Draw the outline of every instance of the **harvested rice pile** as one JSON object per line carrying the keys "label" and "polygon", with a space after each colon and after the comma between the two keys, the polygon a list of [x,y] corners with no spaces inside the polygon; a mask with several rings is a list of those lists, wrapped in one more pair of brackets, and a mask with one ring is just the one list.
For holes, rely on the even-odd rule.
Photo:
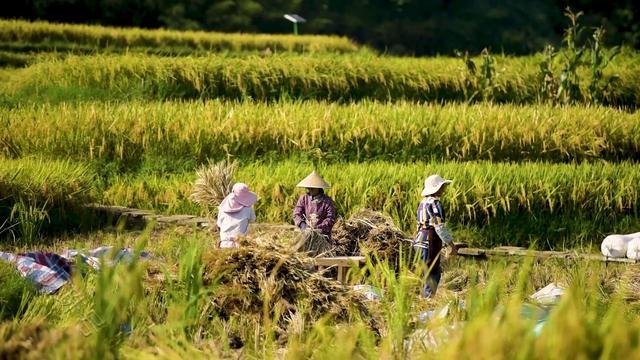
{"label": "harvested rice pile", "polygon": [[336,243],[336,256],[370,255],[376,255],[381,259],[386,259],[394,263],[397,261],[401,247],[405,247],[404,251],[409,251],[409,243],[401,240],[405,238],[401,230],[394,224],[391,218],[379,212],[365,209],[356,213],[346,221],[342,220],[338,221],[334,227],[333,234],[333,239]]}
{"label": "harvested rice pile", "polygon": [[363,314],[367,311],[361,298],[356,294],[343,287],[336,281],[325,277],[320,273],[314,272],[313,259],[303,254],[294,252],[285,246],[272,244],[246,246],[236,249],[214,250],[204,256],[205,271],[204,278],[205,285],[217,284],[213,301],[217,311],[223,318],[233,314],[262,314],[265,309],[269,309],[270,315],[280,314],[280,322],[284,321],[284,315],[295,314],[300,304],[304,304],[307,314],[314,319],[329,314],[339,320],[348,317],[349,308],[353,308]]}

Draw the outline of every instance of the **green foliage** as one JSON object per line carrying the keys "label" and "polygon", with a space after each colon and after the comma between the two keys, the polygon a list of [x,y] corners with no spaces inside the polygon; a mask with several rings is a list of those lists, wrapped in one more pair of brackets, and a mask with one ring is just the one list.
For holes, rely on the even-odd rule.
{"label": "green foliage", "polygon": [[620,47],[615,47],[608,51],[603,50],[603,40],[605,32],[604,27],[600,27],[594,30],[591,48],[590,66],[591,72],[591,79],[588,88],[590,98],[593,103],[601,103],[606,96],[605,92],[612,91],[610,90],[619,80],[618,76],[614,76],[604,79],[603,72],[604,70],[611,62],[621,52]]}
{"label": "green foliage", "polygon": [[[146,243],[144,236],[136,245],[133,258],[129,263],[118,264],[114,266],[103,266],[96,276],[95,292],[93,296],[93,310],[91,319],[93,339],[92,340],[96,358],[119,358],[119,349],[126,337],[128,330],[135,325],[132,322],[134,316],[140,309],[139,305],[144,294],[142,281],[144,274],[144,269],[137,260]],[[113,260],[113,256],[107,255],[104,260]]]}
{"label": "green foliage", "polygon": [[[10,219],[11,232],[20,244],[31,245],[37,241],[45,230],[59,230],[82,222],[86,212],[78,209],[81,205],[91,202],[95,199],[96,178],[88,166],[67,161],[38,158],[4,159],[0,157],[0,219]],[[3,237],[9,235],[0,233]]]}
{"label": "green foliage", "polygon": [[494,79],[496,75],[495,63],[495,59],[486,48],[481,51],[481,65],[478,67],[466,51],[463,56],[459,51],[457,55],[463,60],[467,69],[468,75],[466,81],[468,89],[466,89],[466,98],[469,102],[478,100],[485,101],[493,101],[494,91]]}
{"label": "green foliage", "polygon": [[36,294],[36,289],[31,281],[20,276],[13,264],[0,260],[0,285],[0,321],[10,320],[19,318],[26,310],[29,303]]}
{"label": "green foliage", "polygon": [[55,22],[83,23],[150,28],[194,29],[248,33],[291,33],[291,23],[281,18],[284,13],[298,13],[309,20],[301,28],[301,33],[342,34],[374,46],[382,51],[414,55],[452,54],[454,49],[465,49],[477,54],[484,48],[515,54],[531,53],[540,50],[548,43],[558,44],[562,35],[562,10],[566,5],[578,6],[589,15],[584,18],[587,26],[606,25],[613,44],[624,43],[637,48],[640,43],[637,8],[632,0],[606,2],[591,0],[572,1],[558,0],[517,0],[498,2],[490,0],[442,1],[386,1],[352,0],[347,3],[339,0],[308,1],[294,0],[230,0],[209,2],[186,0],[124,0],[100,2],[85,0],[62,1],[58,0],[23,1],[19,6],[5,9],[4,18],[45,19]]}
{"label": "green foliage", "polygon": [[[571,104],[581,102],[585,102],[603,104],[609,97],[615,86],[620,86],[620,77],[616,75],[611,75],[605,78],[603,74],[605,69],[621,51],[620,47],[614,47],[609,51],[603,50],[604,26],[594,29],[589,49],[586,45],[580,45],[580,40],[585,29],[579,22],[582,12],[575,13],[567,8],[564,15],[570,20],[569,26],[565,31],[563,42],[564,46],[559,51],[561,61],[560,63],[561,69],[559,75],[555,75],[553,67],[553,60],[557,54],[552,46],[547,46],[543,54],[543,60],[539,63],[538,82],[541,86],[540,99],[549,100],[563,104]],[[581,79],[584,74],[579,69],[584,67],[589,67],[589,83],[586,89],[581,85]],[[589,56],[589,62],[583,58]]]}
{"label": "green foliage", "polygon": [[49,222],[49,216],[47,210],[48,206],[46,202],[43,204],[39,205],[35,203],[27,203],[25,200],[21,199],[15,203],[11,211],[10,221],[18,224],[19,236],[16,243],[25,246],[31,246],[35,244],[40,240],[42,227],[45,225],[45,221]]}

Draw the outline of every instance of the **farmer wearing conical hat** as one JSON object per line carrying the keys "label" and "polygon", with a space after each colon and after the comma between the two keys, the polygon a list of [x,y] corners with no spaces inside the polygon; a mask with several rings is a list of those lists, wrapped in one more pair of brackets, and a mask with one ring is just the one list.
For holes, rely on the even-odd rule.
{"label": "farmer wearing conical hat", "polygon": [[435,295],[441,276],[442,271],[440,265],[440,259],[443,242],[452,247],[452,254],[457,254],[457,248],[449,232],[445,222],[445,216],[440,198],[444,193],[447,186],[453,181],[444,179],[437,174],[429,176],[425,179],[422,194],[423,198],[418,207],[417,212],[417,221],[418,225],[417,234],[414,246],[421,251],[421,258],[425,263],[426,269],[426,280],[422,295],[429,297]]}
{"label": "farmer wearing conical hat", "polygon": [[302,230],[316,230],[331,240],[331,232],[336,220],[336,211],[335,206],[331,198],[324,193],[325,189],[331,188],[315,171],[312,172],[296,186],[304,188],[308,191],[299,198],[294,210],[294,222],[297,227]]}
{"label": "farmer wearing conical hat", "polygon": [[237,183],[233,185],[232,192],[220,203],[218,215],[217,224],[220,230],[220,248],[234,248],[239,247],[238,238],[247,234],[250,221],[255,223],[256,217],[253,206],[257,200],[257,195],[249,190],[248,186],[243,183]]}

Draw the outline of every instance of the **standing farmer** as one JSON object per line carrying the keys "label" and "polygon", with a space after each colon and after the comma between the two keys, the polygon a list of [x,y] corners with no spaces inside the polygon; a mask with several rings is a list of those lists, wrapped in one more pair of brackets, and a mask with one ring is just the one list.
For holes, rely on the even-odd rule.
{"label": "standing farmer", "polygon": [[425,263],[427,275],[426,282],[423,292],[424,297],[431,297],[435,295],[441,276],[440,258],[443,242],[452,247],[452,255],[457,254],[457,249],[449,232],[445,222],[445,216],[440,199],[446,190],[447,185],[453,182],[450,180],[446,180],[438,175],[431,175],[424,180],[424,188],[421,194],[423,198],[418,207],[417,214],[418,232],[415,245],[421,249],[421,259]]}
{"label": "standing farmer", "polygon": [[235,183],[231,192],[222,202],[219,207],[217,225],[220,230],[220,248],[235,248],[239,247],[238,237],[247,235],[249,222],[255,222],[256,217],[253,206],[257,200],[257,195],[249,190],[248,186],[243,183]]}
{"label": "standing farmer", "polygon": [[325,188],[329,190],[330,186],[314,171],[300,182],[297,187],[306,188],[307,192],[299,198],[294,210],[294,222],[296,226],[302,230],[317,230],[329,240],[331,240],[331,232],[336,220],[336,211],[335,206],[331,198],[324,193]]}

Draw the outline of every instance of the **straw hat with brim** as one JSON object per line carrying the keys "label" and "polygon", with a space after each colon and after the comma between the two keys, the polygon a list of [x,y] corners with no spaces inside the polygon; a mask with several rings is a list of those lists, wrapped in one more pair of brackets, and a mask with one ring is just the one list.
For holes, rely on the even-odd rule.
{"label": "straw hat with brim", "polygon": [[439,191],[444,185],[450,184],[454,181],[443,179],[440,175],[435,174],[430,176],[425,179],[424,183],[424,187],[422,191],[422,196],[427,196],[432,195]]}
{"label": "straw hat with brim", "polygon": [[241,210],[245,207],[251,207],[257,200],[257,195],[249,190],[248,186],[243,183],[236,183],[233,187],[232,191],[222,202],[219,207],[221,211],[229,213],[237,212]]}
{"label": "straw hat with brim", "polygon": [[320,175],[319,175],[314,171],[310,174],[299,183],[298,183],[297,187],[308,188],[330,189],[330,185],[324,181]]}

